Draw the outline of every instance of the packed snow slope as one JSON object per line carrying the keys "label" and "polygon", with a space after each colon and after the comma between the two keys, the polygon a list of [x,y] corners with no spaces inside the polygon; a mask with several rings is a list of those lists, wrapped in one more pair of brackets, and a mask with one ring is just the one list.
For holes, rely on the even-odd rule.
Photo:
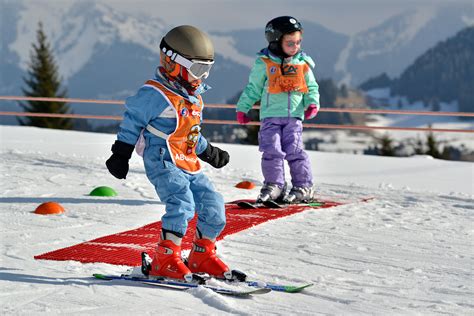
{"label": "packed snow slope", "polygon": [[[145,176],[142,162],[137,155],[132,158],[130,172],[126,180],[118,180],[109,175],[104,165],[116,136],[108,134],[97,134],[23,127],[0,126],[0,211],[0,314],[29,315],[35,314],[124,315],[205,315],[228,314],[251,315],[362,315],[427,314],[470,315],[474,314],[473,293],[473,163],[435,160],[429,157],[393,158],[314,152],[309,152],[319,196],[333,200],[352,201],[367,197],[376,198],[368,202],[358,202],[323,210],[312,210],[263,224],[229,237],[218,243],[218,253],[232,267],[245,271],[252,279],[293,284],[315,282],[314,286],[299,294],[271,293],[246,299],[238,299],[219,295],[202,288],[181,292],[148,286],[106,282],[92,279],[92,273],[121,273],[128,267],[103,264],[83,264],[72,261],[35,261],[32,256],[102,236],[136,228],[160,219],[165,210]],[[261,185],[260,154],[255,146],[217,144],[231,154],[231,163],[219,171],[206,166],[205,171],[227,201],[255,197]],[[48,201],[58,201],[67,210],[63,215],[43,216],[31,213],[39,204]],[[119,194],[114,199],[88,196],[91,190],[102,185],[113,187]],[[257,182],[257,187],[249,192],[233,186],[243,179]]]}

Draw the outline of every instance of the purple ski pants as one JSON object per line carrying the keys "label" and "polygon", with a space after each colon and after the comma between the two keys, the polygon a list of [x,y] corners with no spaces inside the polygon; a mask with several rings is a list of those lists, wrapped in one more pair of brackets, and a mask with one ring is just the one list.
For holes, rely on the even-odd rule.
{"label": "purple ski pants", "polygon": [[259,150],[263,153],[261,165],[265,183],[279,184],[281,187],[285,182],[284,158],[288,163],[293,186],[302,186],[307,187],[313,184],[311,165],[307,154],[304,150],[302,138],[302,130],[303,128],[301,119],[291,118],[265,118],[262,122],[259,134]]}

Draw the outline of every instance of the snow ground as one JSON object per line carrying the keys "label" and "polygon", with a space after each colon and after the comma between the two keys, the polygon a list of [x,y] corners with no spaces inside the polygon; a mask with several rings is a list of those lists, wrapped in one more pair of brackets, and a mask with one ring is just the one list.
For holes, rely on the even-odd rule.
{"label": "snow ground", "polygon": [[[139,227],[161,219],[164,208],[145,176],[142,163],[136,155],[131,160],[131,170],[126,181],[119,181],[108,174],[104,165],[115,135],[50,130],[26,127],[0,126],[0,202],[2,215],[0,219],[0,314],[11,315],[59,314],[100,315],[156,314],[183,315],[233,314],[244,315],[369,315],[474,315],[473,248],[474,172],[473,163],[442,161],[427,157],[395,158],[316,152],[309,152],[319,196],[336,200],[354,201],[363,197],[375,197],[371,202],[350,204],[323,210],[312,210],[261,225],[226,238],[218,244],[218,252],[229,265],[247,272],[252,279],[290,283],[314,282],[315,286],[300,294],[271,293],[246,299],[239,299],[222,296],[201,288],[186,292],[105,282],[91,278],[92,272],[121,273],[128,267],[99,264],[84,264],[72,261],[35,261],[32,256],[103,236]],[[227,200],[255,197],[261,184],[260,155],[254,146],[218,144],[231,153],[231,163],[220,171],[208,167],[204,170]],[[31,213],[39,204],[51,200],[61,203],[67,210],[58,216],[42,216]],[[94,188],[103,185],[112,186],[120,194],[114,198],[91,197],[87,194]],[[242,180],[253,180],[259,185],[251,191],[237,190],[233,185]]]}

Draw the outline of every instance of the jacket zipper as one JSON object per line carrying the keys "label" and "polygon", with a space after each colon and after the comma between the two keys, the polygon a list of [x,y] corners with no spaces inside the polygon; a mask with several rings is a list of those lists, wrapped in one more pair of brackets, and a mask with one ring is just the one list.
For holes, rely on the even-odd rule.
{"label": "jacket zipper", "polygon": [[291,116],[291,110],[290,112],[291,104],[291,92],[288,92],[288,118],[292,117]]}

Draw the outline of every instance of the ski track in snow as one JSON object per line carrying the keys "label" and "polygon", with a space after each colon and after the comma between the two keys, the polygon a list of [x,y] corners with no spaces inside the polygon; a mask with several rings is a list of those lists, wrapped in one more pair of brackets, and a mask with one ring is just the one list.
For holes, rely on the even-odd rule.
{"label": "ski track in snow", "polygon": [[[300,294],[271,293],[249,298],[234,298],[219,295],[201,287],[184,292],[118,282],[107,282],[90,278],[95,272],[123,273],[128,267],[103,264],[84,264],[72,261],[35,261],[32,256],[103,236],[139,227],[158,220],[163,215],[164,207],[146,178],[141,162],[132,159],[127,181],[119,181],[108,175],[104,165],[104,157],[90,157],[64,152],[52,155],[33,148],[29,150],[0,148],[1,171],[0,198],[3,215],[0,219],[1,256],[0,275],[0,314],[85,314],[89,315],[164,314],[182,315],[197,314],[282,315],[348,314],[353,315],[421,314],[468,315],[474,313],[473,258],[473,197],[464,193],[422,191],[395,188],[389,184],[372,187],[355,183],[345,184],[318,183],[318,194],[323,197],[353,202],[339,207],[310,210],[281,219],[265,223],[237,234],[228,236],[218,244],[219,255],[231,266],[246,272],[251,279],[293,284],[311,282],[315,284]],[[227,201],[255,197],[261,184],[258,158],[218,170],[205,167],[205,171]],[[31,213],[39,204],[51,200],[59,201],[67,210],[60,216],[39,216]],[[98,185],[110,185],[120,194],[113,199],[87,196]],[[246,192],[232,186],[243,179],[255,181],[258,187]],[[356,202],[363,197],[375,197],[367,202]],[[238,157],[239,153],[231,147],[231,157]]]}

